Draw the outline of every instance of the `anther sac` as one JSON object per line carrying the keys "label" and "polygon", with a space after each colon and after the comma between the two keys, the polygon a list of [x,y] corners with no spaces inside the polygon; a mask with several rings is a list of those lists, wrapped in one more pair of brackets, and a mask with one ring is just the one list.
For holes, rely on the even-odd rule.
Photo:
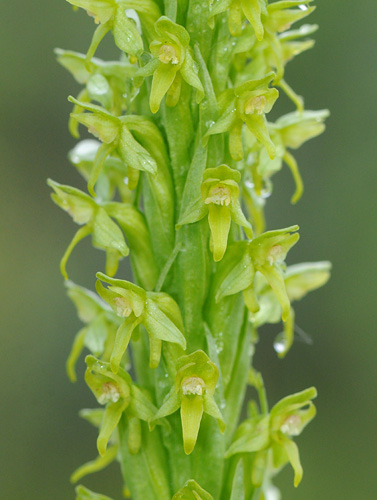
{"label": "anther sac", "polygon": [[[68,294],[83,325],[74,339],[66,370],[72,382],[77,381],[76,365],[86,363],[85,380],[99,406],[79,414],[98,429],[97,454],[75,470],[70,480],[75,483],[117,461],[124,483],[123,496],[137,500],[270,500],[277,497],[273,477],[286,465],[292,465],[294,487],[302,481],[303,473],[296,438],[315,416],[315,388],[292,387],[294,392],[269,407],[263,376],[253,368],[253,358],[263,324],[282,324],[273,347],[282,359],[294,348],[295,316],[293,303],[328,282],[331,266],[327,261],[286,265],[286,258],[299,239],[299,227],[287,219],[287,228],[267,228],[264,212],[267,197],[272,194],[272,178],[286,163],[296,183],[292,203],[298,202],[303,192],[305,173],[302,177],[292,151],[323,132],[328,110],[305,110],[304,101],[285,80],[285,67],[291,59],[312,47],[316,25],[297,25],[315,9],[311,1],[223,0],[68,0],[75,10],[84,9],[97,26],[86,54],[56,49],[58,61],[82,87],[78,97],[68,97],[73,106],[68,129],[78,142],[68,156],[73,166],[86,183],[88,192],[49,179],[53,200],[79,226],[60,263]],[[68,280],[68,257],[84,237],[91,236],[93,246],[105,252],[105,267],[92,277],[91,291]],[[109,33],[120,53],[118,60],[104,61],[95,55],[102,40]],[[292,101],[292,111],[273,122],[271,112],[282,92]],[[81,485],[76,488],[76,500],[112,500]],[[248,385],[253,388],[245,416],[241,417]],[[79,140],[82,126],[95,138]],[[129,259],[132,277],[122,265]]]}

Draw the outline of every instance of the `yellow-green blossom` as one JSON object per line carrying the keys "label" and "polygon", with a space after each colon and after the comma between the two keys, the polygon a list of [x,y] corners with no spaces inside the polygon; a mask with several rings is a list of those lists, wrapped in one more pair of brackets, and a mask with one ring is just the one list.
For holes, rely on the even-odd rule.
{"label": "yellow-green blossom", "polygon": [[[282,318],[284,322],[288,319],[290,311],[290,302],[284,281],[283,264],[288,251],[296,244],[299,238],[298,225],[279,230],[266,232],[249,242],[239,242],[234,244],[234,248],[228,259],[224,264],[224,276],[216,294],[216,300],[220,301],[224,297],[243,291],[246,306],[253,313],[259,312],[259,306],[254,284],[256,271],[261,273],[270,285],[282,308]],[[234,257],[238,254],[238,259]]]}
{"label": "yellow-green blossom", "polygon": [[228,458],[239,453],[250,453],[257,454],[262,451],[271,450],[273,466],[278,469],[290,462],[294,471],[294,485],[297,487],[301,481],[303,473],[297,446],[291,438],[301,434],[306,425],[313,419],[316,413],[315,407],[311,400],[315,398],[317,394],[316,389],[312,387],[301,392],[286,397],[276,403],[269,414],[258,414],[244,421],[236,431],[233,441],[226,454]]}
{"label": "yellow-green blossom", "polygon": [[205,170],[201,187],[201,197],[193,202],[179,219],[177,227],[196,222],[202,219],[208,214],[208,219],[211,232],[211,243],[214,260],[218,261],[222,259],[227,247],[228,236],[232,219],[237,224],[244,228],[245,232],[249,238],[252,238],[252,229],[250,224],[245,217],[242,211],[239,200],[239,188],[238,184],[241,178],[241,173],[225,165],[222,165],[218,167]]}
{"label": "yellow-green blossom", "polygon": [[124,239],[123,233],[120,229],[111,219],[104,208],[99,205],[89,196],[83,192],[73,187],[61,185],[54,181],[48,179],[48,184],[56,191],[51,195],[54,202],[71,216],[76,223],[82,226],[75,235],[67,249],[61,261],[60,268],[65,279],[68,279],[66,268],[66,264],[72,251],[79,242],[87,236],[91,235],[93,246],[106,251],[106,270],[108,274],[114,275],[117,271],[119,260],[129,254],[129,250]]}
{"label": "yellow-green blossom", "polygon": [[181,410],[181,415],[184,449],[186,454],[190,454],[193,450],[196,443],[202,417],[204,412],[217,419],[221,431],[224,432],[225,428],[225,423],[214,398],[214,394],[219,376],[218,370],[215,364],[210,360],[205,352],[199,350],[189,355],[180,357],[177,361],[177,371],[175,383],[166,397],[161,407],[151,421],[152,424],[162,418],[172,414],[180,408]]}
{"label": "yellow-green blossom", "polygon": [[[110,360],[111,368],[115,374],[119,369],[123,355],[127,348],[135,328],[142,324],[147,331],[150,343],[150,368],[156,368],[160,362],[162,341],[170,342],[180,345],[184,350],[186,346],[186,340],[183,333],[183,324],[179,308],[175,301],[168,295],[164,293],[149,292],[128,281],[112,279],[102,273],[97,273],[98,280],[96,286],[98,294],[108,303],[118,316],[124,319],[117,332],[113,350]],[[107,288],[102,285],[101,281],[111,285]]]}
{"label": "yellow-green blossom", "polygon": [[135,76],[142,77],[153,76],[150,97],[150,107],[152,112],[155,113],[159,110],[161,102],[164,96],[167,95],[166,104],[169,106],[175,106],[180,98],[182,83],[185,82],[197,90],[197,102],[200,102],[203,96],[203,87],[198,75],[198,70],[193,57],[192,51],[189,45],[190,39],[189,35],[185,28],[173,22],[163,15],[155,24],[156,38],[150,45],[150,50],[153,56],[150,62],[146,65],[138,70]]}
{"label": "yellow-green blossom", "polygon": [[205,136],[205,139],[210,136],[229,132],[229,147],[230,153],[233,159],[238,161],[243,159],[242,129],[244,124],[255,137],[266,149],[268,154],[271,159],[275,158],[276,151],[275,146],[271,140],[268,129],[265,114],[270,112],[279,94],[275,88],[269,88],[268,85],[275,78],[275,73],[270,73],[260,80],[250,80],[224,92],[221,97],[222,113],[218,121],[209,128]]}

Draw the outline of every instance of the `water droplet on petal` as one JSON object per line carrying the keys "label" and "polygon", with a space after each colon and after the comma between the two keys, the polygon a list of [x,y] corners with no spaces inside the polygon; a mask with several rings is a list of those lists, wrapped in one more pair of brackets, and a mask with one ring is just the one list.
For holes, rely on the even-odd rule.
{"label": "water droplet on petal", "polygon": [[283,332],[280,332],[275,339],[273,346],[277,354],[280,354],[285,352],[286,348],[286,340],[285,336]]}

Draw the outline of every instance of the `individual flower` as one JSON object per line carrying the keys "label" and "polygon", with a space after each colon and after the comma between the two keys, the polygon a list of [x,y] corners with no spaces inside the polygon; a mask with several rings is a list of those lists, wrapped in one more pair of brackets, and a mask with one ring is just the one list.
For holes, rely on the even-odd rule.
{"label": "individual flower", "polygon": [[166,94],[167,96],[166,102],[168,106],[175,106],[180,98],[182,83],[184,81],[197,90],[197,102],[201,101],[204,92],[203,87],[198,75],[198,70],[189,45],[190,41],[190,36],[184,27],[172,22],[169,18],[162,16],[155,24],[156,38],[150,45],[150,50],[153,57],[146,65],[138,70],[135,76],[142,77],[153,76],[150,98],[150,107],[152,112],[156,113],[159,109],[162,100]]}
{"label": "individual flower", "polygon": [[[283,272],[286,291],[291,304],[294,301],[300,300],[310,292],[326,284],[330,277],[331,264],[328,262],[317,262],[315,263],[304,263],[286,267],[288,268]],[[251,316],[251,320],[254,326],[258,328],[267,323],[279,323],[282,313],[281,306],[275,294],[263,275],[257,274],[255,282],[256,294],[258,298],[259,311]],[[282,358],[287,354],[292,345],[294,337],[294,323],[295,315],[292,306],[287,320],[284,324],[284,328],[283,332],[279,333],[274,342],[274,347],[279,357]]]}
{"label": "individual flower", "polygon": [[111,219],[104,208],[99,205],[89,196],[83,192],[73,187],[62,185],[49,179],[48,184],[56,192],[51,195],[54,202],[71,216],[76,223],[82,226],[75,235],[68,247],[61,261],[60,266],[61,272],[65,279],[68,279],[66,268],[66,264],[75,246],[85,237],[91,235],[92,237],[92,243],[94,247],[105,250],[106,254],[106,272],[113,276],[117,271],[119,260],[129,254],[129,250],[124,239],[123,233],[117,225]]}
{"label": "individual flower", "polygon": [[216,295],[217,303],[224,297],[243,291],[245,302],[249,310],[254,314],[260,309],[254,283],[256,271],[263,275],[271,287],[281,306],[283,322],[288,319],[290,311],[290,302],[284,280],[283,263],[288,252],[299,240],[298,226],[293,226],[279,230],[268,231],[248,242],[235,242],[222,271],[224,277],[219,285]]}
{"label": "individual flower", "polygon": [[265,34],[270,35],[286,31],[293,23],[298,21],[310,14],[315,9],[307,5],[313,0],[279,1],[268,4],[266,0],[215,0],[211,2],[210,26],[214,26],[214,17],[219,14],[224,12],[229,9],[229,18],[228,16],[229,30],[233,36],[240,36],[245,26],[245,19],[249,22],[253,28],[258,41],[262,41]]}
{"label": "individual flower", "polygon": [[303,473],[297,446],[292,438],[301,434],[306,425],[313,419],[316,413],[315,407],[311,400],[317,396],[316,388],[312,387],[303,391],[284,398],[276,403],[269,414],[257,414],[246,420],[240,425],[235,434],[231,445],[225,455],[226,459],[237,454],[251,453],[257,454],[268,450],[272,455],[273,466],[278,469],[290,462],[294,471],[294,486],[297,487],[301,481]]}
{"label": "individual flower", "polygon": [[97,446],[100,456],[105,457],[108,443],[113,433],[117,426],[122,415],[126,418],[129,426],[128,448],[131,454],[137,454],[140,448],[142,439],[140,420],[147,422],[156,414],[157,410],[146,394],[137,385],[133,384],[130,375],[125,371],[121,367],[115,375],[110,367],[109,363],[97,359],[89,354],[86,358],[87,369],[85,375],[85,380],[100,405],[105,405],[105,408],[100,425],[99,435],[97,441]]}
{"label": "individual flower", "polygon": [[302,113],[304,106],[303,98],[299,96],[295,92],[284,79],[285,68],[288,62],[301,53],[312,48],[314,44],[314,40],[307,37],[317,30],[318,26],[306,24],[295,30],[284,31],[283,33],[269,33],[264,40],[260,42],[256,42],[248,29],[245,29],[233,51],[234,59],[234,64],[238,74],[242,74],[244,79],[246,77],[257,79],[272,71],[276,74],[273,83],[284,91],[289,99],[296,105],[298,111]]}
{"label": "individual flower", "polygon": [[73,345],[66,364],[67,374],[72,382],[76,382],[76,376],[75,365],[82,351],[85,347],[94,355],[108,361],[110,355],[113,347],[116,332],[120,322],[119,319],[107,304],[100,299],[97,295],[90,291],[69,281],[66,282],[68,295],[77,308],[77,312],[80,319],[85,325],[76,335]]}
{"label": "individual flower", "polygon": [[212,250],[215,261],[220,261],[223,257],[227,247],[228,236],[232,219],[237,224],[243,227],[248,237],[252,239],[252,229],[250,224],[246,219],[242,211],[239,200],[239,182],[241,178],[240,172],[225,165],[218,166],[220,167],[205,169],[203,176],[203,181],[201,185],[201,197],[193,202],[185,211],[178,221],[177,228],[187,224],[193,223],[203,219],[207,214],[211,232]]}
{"label": "individual flower", "polygon": [[140,171],[144,171],[153,174],[157,172],[157,165],[155,160],[151,155],[134,137],[127,125],[127,116],[123,117],[115,117],[107,111],[99,106],[81,102],[70,96],[69,101],[89,112],[75,113],[71,115],[74,119],[88,128],[88,131],[101,140],[102,145],[98,150],[93,165],[88,183],[88,189],[91,195],[95,196],[94,187],[106,159],[111,153],[116,152],[128,168],[129,187],[135,188],[137,184]]}
{"label": "individual flower", "polygon": [[106,34],[111,30],[113,34],[116,45],[123,51],[131,56],[136,58],[140,57],[143,52],[143,41],[138,29],[137,23],[128,14],[127,10],[132,8],[136,10],[144,25],[146,32],[150,35],[151,26],[160,14],[159,8],[155,2],[151,0],[145,0],[138,2],[123,0],[66,0],[73,5],[85,9],[90,16],[94,17],[95,23],[99,25],[94,34],[86,58],[88,64],[95,53],[100,43]]}
{"label": "individual flower", "polygon": [[279,94],[277,89],[268,87],[269,83],[274,79],[275,73],[270,73],[264,77],[258,80],[251,80],[241,84],[232,89],[226,90],[222,95],[220,101],[223,112],[219,120],[210,127],[204,137],[206,141],[209,136],[224,133],[229,131],[229,148],[231,156],[234,160],[239,161],[243,159],[242,129],[244,123],[255,137],[266,149],[268,154],[271,159],[275,158],[276,151],[275,146],[271,140],[268,129],[265,115],[270,112]]}
{"label": "individual flower", "polygon": [[213,500],[213,497],[199,485],[196,481],[191,479],[187,481],[183,487],[174,495],[172,500]]}
{"label": "individual flower", "polygon": [[234,36],[240,36],[242,32],[244,22],[246,18],[253,28],[256,36],[258,40],[262,40],[264,35],[264,29],[262,19],[262,14],[267,15],[267,0],[211,0],[210,17],[210,25],[214,27],[214,19],[216,15],[224,12],[229,9],[229,15],[228,20],[230,33]]}
{"label": "individual flower", "polygon": [[[55,53],[60,64],[69,71],[78,83],[86,86],[81,91],[77,99],[83,102],[97,101],[102,106],[112,114],[119,116],[123,110],[130,108],[132,99],[134,98],[135,92],[131,84],[131,80],[136,70],[135,65],[131,65],[128,61],[112,61],[106,62],[94,57],[89,64],[86,63],[85,55],[76,52],[59,49],[55,49]],[[69,129],[74,138],[79,138],[78,122],[71,117],[69,123]],[[79,113],[84,110],[75,104],[73,113]]]}
{"label": "individual flower", "polygon": [[[128,177],[128,169],[120,158],[114,154],[110,154],[105,160],[95,186],[95,191],[98,198],[104,202],[113,200],[115,196],[115,192],[118,191],[122,201],[128,205],[133,205],[135,198],[135,190],[131,190],[128,186],[129,182]],[[70,162],[87,182],[89,181],[97,153],[102,144],[98,141],[93,139],[84,139],[76,144],[73,149],[69,152],[68,157]]]}
{"label": "individual flower", "polygon": [[180,357],[177,361],[177,371],[175,384],[167,395],[161,407],[150,422],[152,426],[157,421],[162,418],[172,414],[180,408],[184,447],[185,454],[190,454],[194,449],[197,439],[202,418],[204,412],[216,419],[222,433],[225,429],[225,423],[214,398],[214,394],[219,376],[218,368],[208,357],[204,351],[198,350],[191,354]]}
{"label": "individual flower", "polygon": [[[147,292],[140,287],[128,281],[112,279],[102,273],[97,273],[97,279],[96,288],[98,293],[111,307],[119,317],[124,319],[117,332],[113,349],[110,360],[111,368],[114,373],[118,372],[122,358],[127,348],[132,335],[137,326],[143,325],[148,333],[150,345],[150,368],[158,367],[161,355],[162,341],[176,343],[186,350],[186,341],[183,331],[183,324],[179,308],[175,301],[166,293]],[[101,281],[111,285],[107,288],[102,285]]]}
{"label": "individual flower", "polygon": [[269,123],[268,126],[271,136],[276,147],[276,156],[272,160],[260,146],[252,134],[245,134],[245,140],[249,154],[246,161],[247,167],[252,172],[252,180],[258,195],[260,195],[264,185],[270,182],[270,178],[278,171],[282,168],[283,163],[286,163],[291,171],[296,187],[294,194],[290,202],[295,203],[301,198],[303,191],[303,184],[298,165],[295,159],[288,149],[297,149],[307,141],[321,134],[325,128],[324,121],[329,115],[328,110],[324,110],[314,111],[306,110],[301,113],[297,111],[282,116],[274,123]]}
{"label": "individual flower", "polygon": [[129,405],[131,401],[131,377],[122,368],[116,375],[111,371],[108,363],[101,361],[90,355],[86,357],[87,369],[85,375],[85,380],[100,405],[106,405],[105,411],[102,418],[99,435],[97,441],[97,447],[100,455],[104,456],[106,451],[108,442],[112,434],[116,428],[124,411]]}

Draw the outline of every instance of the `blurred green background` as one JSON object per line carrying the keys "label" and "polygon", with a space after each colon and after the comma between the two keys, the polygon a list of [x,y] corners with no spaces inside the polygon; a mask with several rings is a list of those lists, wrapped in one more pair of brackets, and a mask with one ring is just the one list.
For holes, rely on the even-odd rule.
{"label": "blurred green background", "polygon": [[[301,240],[290,256],[290,262],[330,259],[333,263],[333,275],[330,284],[296,305],[297,324],[314,339],[312,346],[299,341],[284,361],[278,361],[271,346],[278,327],[262,331],[255,364],[264,373],[271,403],[289,393],[315,384],[319,391],[317,418],[299,439],[305,473],[302,485],[295,491],[292,485],[292,471],[287,467],[278,480],[285,500],[369,500],[377,498],[376,420],[377,410],[376,260],[377,246],[376,215],[376,84],[375,22],[377,12],[375,0],[353,2],[317,0],[318,9],[309,20],[320,25],[315,49],[297,58],[288,68],[287,79],[299,93],[305,95],[307,109],[330,108],[332,113],[326,134],[304,146],[297,154],[307,188],[304,197],[296,207],[288,203],[294,186],[286,170],[275,178],[275,190],[267,205],[269,228],[276,228],[298,223],[301,228]],[[65,374],[64,364],[74,335],[80,326],[72,306],[66,297],[57,265],[74,230],[71,220],[51,204],[45,180],[49,176],[58,181],[84,187],[65,157],[74,143],[67,130],[67,120],[71,107],[66,98],[68,94],[77,94],[78,88],[69,75],[54,62],[53,47],[86,51],[93,28],[91,20],[82,13],[74,13],[64,0],[14,0],[1,3],[0,36],[2,50],[0,87],[1,105],[0,122],[1,292],[0,434],[0,500],[58,500],[75,498],[68,478],[74,468],[96,455],[95,443],[96,431],[76,416],[80,408],[94,406],[94,399],[81,381],[72,387]],[[76,282],[92,287],[94,272],[104,264],[104,255],[83,242],[75,252],[68,268]],[[116,465],[109,470],[86,480],[85,485],[119,499],[120,476]],[[106,57],[117,55],[109,39],[99,54]]]}

